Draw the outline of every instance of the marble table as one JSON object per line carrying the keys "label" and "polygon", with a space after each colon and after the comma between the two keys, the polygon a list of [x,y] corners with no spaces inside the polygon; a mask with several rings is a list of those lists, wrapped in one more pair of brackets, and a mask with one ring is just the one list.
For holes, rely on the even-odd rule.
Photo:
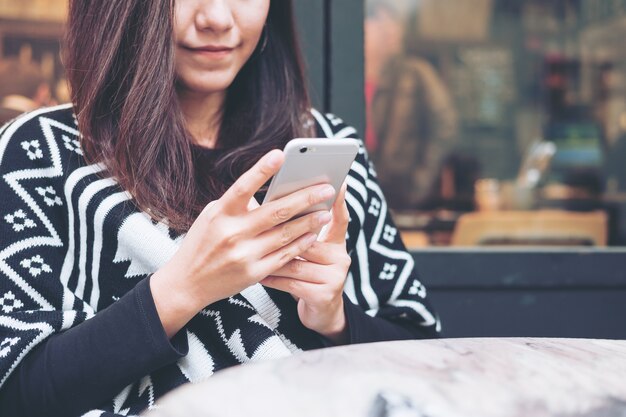
{"label": "marble table", "polygon": [[440,339],[442,340],[390,342],[348,346],[307,352],[285,359],[236,367],[218,373],[202,383],[184,386],[170,393],[157,403],[159,407],[145,415],[152,417],[204,416],[341,417],[544,417],[626,417],[626,341],[571,339]]}

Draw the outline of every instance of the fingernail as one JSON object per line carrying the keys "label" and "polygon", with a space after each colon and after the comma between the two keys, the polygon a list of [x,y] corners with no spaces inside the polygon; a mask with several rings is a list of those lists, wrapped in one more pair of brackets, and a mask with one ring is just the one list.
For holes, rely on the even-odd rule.
{"label": "fingernail", "polygon": [[334,188],[331,186],[326,186],[321,190],[319,194],[320,198],[324,199],[325,200],[330,198],[334,196],[335,192]]}
{"label": "fingernail", "polygon": [[268,165],[273,168],[278,166],[280,162],[281,158],[281,154],[278,152],[274,152],[270,154],[268,158]]}
{"label": "fingernail", "polygon": [[332,214],[331,216],[330,212],[322,212],[317,215],[317,219],[320,225],[324,225],[330,222],[332,218]]}
{"label": "fingernail", "polygon": [[305,239],[305,244],[310,244],[314,243],[317,239],[317,235],[315,234],[309,234]]}

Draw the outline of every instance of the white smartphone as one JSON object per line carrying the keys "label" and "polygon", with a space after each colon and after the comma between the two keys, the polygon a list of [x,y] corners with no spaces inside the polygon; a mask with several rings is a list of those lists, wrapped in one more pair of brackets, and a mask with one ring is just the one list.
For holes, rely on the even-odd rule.
{"label": "white smartphone", "polygon": [[[263,202],[264,204],[275,200],[307,187],[319,184],[328,183],[338,192],[344,181],[358,152],[359,146],[359,140],[348,138],[335,139],[323,138],[297,138],[289,141],[284,149],[285,160],[279,172],[273,177]],[[299,216],[322,210],[330,210],[335,199],[313,206],[299,214]]]}

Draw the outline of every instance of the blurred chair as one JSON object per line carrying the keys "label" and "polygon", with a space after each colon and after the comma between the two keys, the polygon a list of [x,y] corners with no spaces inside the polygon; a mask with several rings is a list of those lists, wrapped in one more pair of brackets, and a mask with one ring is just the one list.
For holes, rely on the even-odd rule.
{"label": "blurred chair", "polygon": [[412,231],[401,231],[401,238],[407,249],[411,249],[422,248],[430,246],[430,240],[427,233],[420,231]]}
{"label": "blurred chair", "polygon": [[558,210],[541,210],[537,211],[500,211],[468,213],[461,215],[455,227],[452,239],[452,246],[510,245],[523,246],[606,246],[607,242],[607,214],[602,211],[598,211],[583,213]]}

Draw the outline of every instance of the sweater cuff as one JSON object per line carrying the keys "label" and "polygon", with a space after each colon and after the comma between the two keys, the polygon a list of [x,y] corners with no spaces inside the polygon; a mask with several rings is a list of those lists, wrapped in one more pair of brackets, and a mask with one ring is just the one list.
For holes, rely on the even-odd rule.
{"label": "sweater cuff", "polygon": [[[345,293],[343,293],[344,311],[346,319],[346,325],[348,329],[348,340],[346,344],[351,344],[360,343],[361,336],[364,328],[367,333],[367,328],[371,326],[366,322],[371,319],[360,307],[352,303],[351,301]],[[321,341],[324,347],[332,347],[337,346],[333,341],[320,334]]]}
{"label": "sweater cuff", "polygon": [[[395,322],[388,319],[370,316],[359,306],[354,304],[344,292],[343,296],[344,304],[344,311],[348,328],[349,336],[348,344],[367,343],[385,341],[414,339],[423,338],[421,330],[409,322],[405,322],[399,321]],[[326,338],[322,337],[322,342],[325,347],[336,346],[332,341]]]}
{"label": "sweater cuff", "polygon": [[349,344],[363,343],[372,340],[364,340],[364,336],[368,333],[368,329],[371,329],[372,325],[372,317],[368,316],[362,308],[352,302],[344,292],[343,296],[344,304],[344,311],[349,333]]}
{"label": "sweater cuff", "polygon": [[152,346],[154,347],[156,356],[159,357],[167,358],[172,362],[187,355],[189,349],[187,336],[184,328],[169,340],[159,317],[150,287],[150,280],[153,276],[149,276],[148,278],[140,282],[135,288],[134,294],[145,325],[151,337]]}

